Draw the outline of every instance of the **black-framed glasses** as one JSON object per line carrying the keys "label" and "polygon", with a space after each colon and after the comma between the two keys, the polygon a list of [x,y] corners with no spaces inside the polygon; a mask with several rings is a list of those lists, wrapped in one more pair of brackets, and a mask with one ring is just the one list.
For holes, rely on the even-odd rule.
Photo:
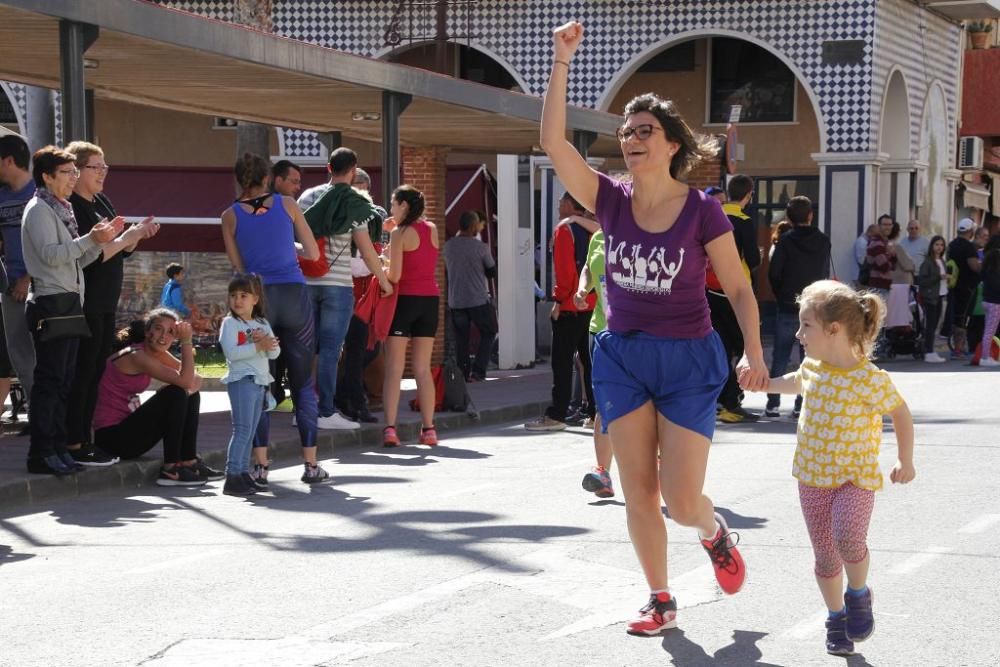
{"label": "black-framed glasses", "polygon": [[628,141],[634,134],[638,140],[643,141],[647,140],[654,132],[663,129],[650,124],[642,124],[632,127],[624,126],[619,128],[616,132],[617,137],[621,143]]}
{"label": "black-framed glasses", "polygon": [[57,173],[67,175],[76,178],[80,177],[80,171],[75,167],[68,169],[57,169],[56,171]]}
{"label": "black-framed glasses", "polygon": [[87,165],[82,168],[87,169],[103,172],[107,172],[111,169],[110,165],[104,164],[97,165]]}

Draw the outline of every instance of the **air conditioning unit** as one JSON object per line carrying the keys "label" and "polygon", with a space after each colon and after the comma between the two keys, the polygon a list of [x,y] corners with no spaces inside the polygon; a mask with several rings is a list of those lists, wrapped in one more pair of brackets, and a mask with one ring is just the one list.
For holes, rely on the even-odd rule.
{"label": "air conditioning unit", "polygon": [[984,149],[984,143],[982,138],[978,137],[960,137],[958,160],[958,169],[979,170],[983,169]]}

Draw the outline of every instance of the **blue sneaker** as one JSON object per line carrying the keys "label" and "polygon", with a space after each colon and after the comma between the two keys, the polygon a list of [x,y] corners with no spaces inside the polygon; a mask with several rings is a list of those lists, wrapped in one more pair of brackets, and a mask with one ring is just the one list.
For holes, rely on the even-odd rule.
{"label": "blue sneaker", "polygon": [[828,618],[826,622],[827,637],[826,638],[826,649],[829,654],[841,656],[849,656],[854,654],[854,643],[846,636],[846,628],[847,618],[846,613],[834,618]]}
{"label": "blue sneaker", "polygon": [[582,482],[582,486],[585,490],[593,493],[600,498],[609,498],[614,496],[614,492],[611,479],[609,473],[602,467],[596,467],[593,471],[585,475]]}
{"label": "blue sneaker", "polygon": [[846,623],[846,637],[853,642],[861,642],[870,637],[874,630],[874,620],[872,608],[872,602],[873,598],[871,589],[869,586],[862,596],[855,596],[845,593]]}

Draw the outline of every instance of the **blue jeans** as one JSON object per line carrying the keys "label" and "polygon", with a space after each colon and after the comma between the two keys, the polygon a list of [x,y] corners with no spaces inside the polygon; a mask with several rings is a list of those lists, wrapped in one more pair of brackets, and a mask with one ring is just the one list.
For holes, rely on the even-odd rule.
{"label": "blue jeans", "polygon": [[354,307],[353,287],[309,285],[310,293],[313,303],[316,323],[318,354],[317,375],[319,416],[326,417],[335,413],[335,402],[338,365],[341,352],[347,333]]}
{"label": "blue jeans", "polygon": [[254,435],[261,417],[268,387],[256,384],[254,376],[248,376],[226,384],[231,406],[232,433],[228,447],[225,471],[227,475],[238,475],[249,470],[250,453]]}
{"label": "blue jeans", "polygon": [[[796,342],[795,334],[799,326],[799,318],[798,313],[782,310],[780,304],[776,309],[772,360],[770,371],[770,377],[779,377],[785,374],[790,360],[793,346]],[[776,408],[780,406],[780,394],[769,394],[767,396],[767,408]],[[798,345],[800,361],[804,355],[801,345]],[[797,396],[796,405],[801,404],[801,398]]]}

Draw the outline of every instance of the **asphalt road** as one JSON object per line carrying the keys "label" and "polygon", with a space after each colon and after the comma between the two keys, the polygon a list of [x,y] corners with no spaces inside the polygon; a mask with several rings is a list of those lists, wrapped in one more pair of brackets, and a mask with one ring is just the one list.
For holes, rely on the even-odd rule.
{"label": "asphalt road", "polygon": [[[582,430],[537,435],[515,425],[453,435],[435,449],[412,446],[391,452],[348,450],[328,466],[336,480],[329,487],[305,488],[297,465],[272,472],[274,492],[246,500],[221,496],[219,483],[197,490],[143,489],[144,495],[98,495],[0,517],[0,665],[171,665],[640,665],[995,665],[1000,663],[1000,557],[1000,503],[997,498],[1000,451],[996,394],[1000,372],[930,367],[910,362],[888,365],[917,418],[917,481],[906,487],[887,487],[877,500],[870,538],[877,630],[847,661],[824,653],[823,606],[812,576],[812,557],[790,470],[795,425],[788,420],[719,428],[710,463],[707,490],[739,535],[750,571],[746,588],[733,598],[721,595],[693,531],[669,523],[671,585],[680,605],[678,629],[648,640],[625,635],[623,623],[648,597],[627,536],[621,498],[599,501],[579,487],[591,463],[590,435]],[[895,442],[888,429],[881,459],[886,473],[895,458]],[[754,396],[747,405],[762,408],[763,396]]]}

